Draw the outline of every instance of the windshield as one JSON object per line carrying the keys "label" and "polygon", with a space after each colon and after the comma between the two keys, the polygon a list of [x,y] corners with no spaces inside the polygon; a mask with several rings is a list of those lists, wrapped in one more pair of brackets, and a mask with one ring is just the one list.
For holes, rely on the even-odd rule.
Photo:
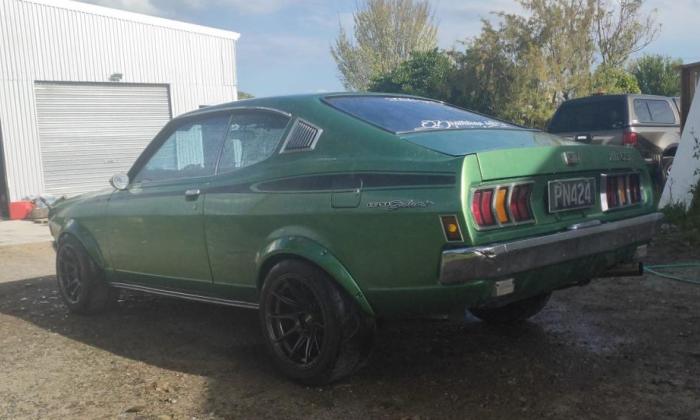
{"label": "windshield", "polygon": [[512,125],[435,101],[408,97],[374,96],[340,96],[326,98],[327,102],[332,106],[353,116],[384,129],[395,133],[440,130],[456,130],[494,128],[518,128]]}

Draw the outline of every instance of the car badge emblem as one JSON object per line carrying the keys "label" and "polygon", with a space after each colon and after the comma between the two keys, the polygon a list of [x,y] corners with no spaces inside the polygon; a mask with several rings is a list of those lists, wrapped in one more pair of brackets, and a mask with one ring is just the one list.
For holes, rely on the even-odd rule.
{"label": "car badge emblem", "polygon": [[563,159],[567,166],[572,166],[576,165],[581,162],[580,161],[580,156],[578,152],[568,151],[567,151],[563,153]]}

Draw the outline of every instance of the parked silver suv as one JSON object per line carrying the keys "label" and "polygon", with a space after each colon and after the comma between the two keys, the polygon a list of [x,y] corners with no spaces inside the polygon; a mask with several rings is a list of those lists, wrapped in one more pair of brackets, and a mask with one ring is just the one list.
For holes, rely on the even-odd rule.
{"label": "parked silver suv", "polygon": [[575,99],[564,102],[558,109],[547,127],[547,131],[575,141],[594,144],[613,145],[626,145],[637,148],[659,176],[660,185],[664,184],[667,179],[680,138],[680,118],[678,108],[673,98],[650,95],[626,94],[628,95],[599,95]]}

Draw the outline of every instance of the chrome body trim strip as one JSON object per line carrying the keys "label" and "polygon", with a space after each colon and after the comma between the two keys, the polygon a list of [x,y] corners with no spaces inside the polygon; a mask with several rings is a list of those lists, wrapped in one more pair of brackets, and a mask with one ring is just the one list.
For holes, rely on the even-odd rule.
{"label": "chrome body trim strip", "polygon": [[258,309],[259,305],[255,303],[246,302],[220,298],[192,294],[184,292],[160,289],[140,285],[114,282],[110,282],[109,285],[116,288],[136,291],[186,300],[216,304],[220,305],[252,309]]}
{"label": "chrome body trim strip", "polygon": [[514,241],[466,248],[451,249],[443,251],[440,266],[439,283],[444,284],[457,284],[471,281],[498,278],[579,258],[615,250],[630,245],[648,242],[654,235],[663,217],[662,213],[652,213],[646,215],[612,222],[587,225],[581,223],[574,229],[547,235]]}

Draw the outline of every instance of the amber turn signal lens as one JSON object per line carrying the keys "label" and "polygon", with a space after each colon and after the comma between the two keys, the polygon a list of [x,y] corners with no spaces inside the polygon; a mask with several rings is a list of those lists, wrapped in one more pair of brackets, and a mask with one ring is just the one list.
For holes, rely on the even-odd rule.
{"label": "amber turn signal lens", "polygon": [[453,214],[448,216],[441,216],[441,223],[447,240],[451,242],[456,241],[463,241],[457,218]]}
{"label": "amber turn signal lens", "polygon": [[495,205],[498,221],[501,223],[507,223],[509,220],[509,218],[506,206],[508,188],[504,187],[497,190],[496,201]]}

